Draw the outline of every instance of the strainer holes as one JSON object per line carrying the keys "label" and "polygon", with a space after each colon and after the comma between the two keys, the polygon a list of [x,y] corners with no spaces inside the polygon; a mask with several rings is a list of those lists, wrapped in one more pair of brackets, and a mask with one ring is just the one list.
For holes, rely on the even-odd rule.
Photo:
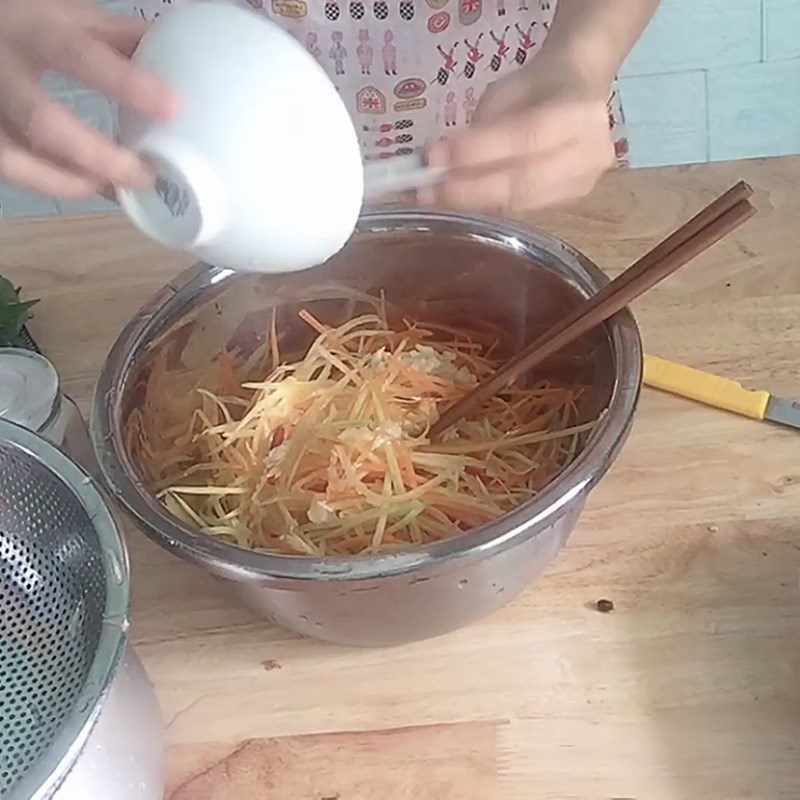
{"label": "strainer holes", "polygon": [[[0,699],[0,796],[29,769],[41,753],[47,750],[75,703],[94,659],[105,602],[105,570],[99,540],[89,540],[96,533],[83,508],[64,497],[62,486],[43,465],[14,458],[7,442],[0,442],[0,587],[0,685],[3,689]],[[69,631],[68,624],[78,602],[84,607],[79,620]]]}

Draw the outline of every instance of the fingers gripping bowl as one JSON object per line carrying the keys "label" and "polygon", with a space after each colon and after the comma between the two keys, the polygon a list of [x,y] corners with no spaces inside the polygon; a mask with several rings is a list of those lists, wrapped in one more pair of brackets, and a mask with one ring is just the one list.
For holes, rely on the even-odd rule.
{"label": "fingers gripping bowl", "polygon": [[[167,511],[151,471],[131,435],[132,422],[148,413],[150,429],[175,440],[175,426],[187,432],[185,397],[196,392],[197,376],[230,358],[241,372],[248,360],[279,342],[281,360],[301,360],[317,336],[308,319],[333,327],[360,315],[388,310],[412,330],[419,319],[419,328],[496,334],[492,357],[501,360],[538,334],[606,281],[601,272],[583,256],[553,237],[492,221],[426,212],[390,211],[363,216],[352,244],[330,262],[312,271],[285,276],[239,274],[199,265],[160,292],[126,327],[111,352],[99,379],[93,423],[95,448],[108,484],[147,535],[169,550],[229,581],[243,601],[278,624],[316,638],[348,644],[383,645],[424,638],[455,629],[507,602],[546,567],[568,538],[589,492],[612,463],[630,428],[641,382],[641,344],[632,316],[623,313],[538,369],[529,384],[572,387],[569,425],[577,430],[570,455],[555,478],[497,517],[445,537],[425,534],[372,549],[373,526],[368,540],[320,550],[311,525],[311,549],[301,556],[288,547],[278,553],[268,542],[266,552],[236,546],[230,536],[208,535],[184,513]],[[156,373],[164,388],[158,396],[182,398],[183,406],[166,399],[154,416],[151,385]]]}

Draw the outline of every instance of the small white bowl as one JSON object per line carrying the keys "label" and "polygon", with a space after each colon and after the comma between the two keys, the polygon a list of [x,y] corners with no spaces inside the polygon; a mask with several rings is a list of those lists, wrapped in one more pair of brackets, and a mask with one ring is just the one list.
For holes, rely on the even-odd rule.
{"label": "small white bowl", "polygon": [[133,58],[168,84],[181,100],[181,111],[171,123],[154,122],[126,109],[120,113],[120,142],[148,161],[158,175],[156,191],[119,190],[118,197],[123,210],[141,231],[165,245],[189,251],[214,266],[257,272],[282,272],[304,269],[323,262],[339,250],[352,234],[362,205],[364,176],[357,136],[345,106],[324,71],[296,40],[262,15],[222,3],[201,3],[165,14],[144,37]]}

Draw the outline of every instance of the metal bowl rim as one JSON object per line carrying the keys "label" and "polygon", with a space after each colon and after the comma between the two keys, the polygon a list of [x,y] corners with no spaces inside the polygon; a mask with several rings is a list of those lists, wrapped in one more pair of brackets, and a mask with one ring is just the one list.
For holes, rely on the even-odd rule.
{"label": "metal bowl rim", "polygon": [[[615,381],[607,411],[580,456],[552,483],[534,498],[498,519],[447,540],[401,552],[362,556],[317,558],[254,552],[215,539],[173,518],[142,484],[125,450],[118,422],[121,415],[120,402],[136,356],[154,338],[150,335],[161,320],[175,321],[166,311],[183,297],[190,297],[235,275],[234,271],[197,263],[158,291],[121,331],[103,366],[96,387],[91,424],[92,444],[106,484],[144,533],[163,547],[228,579],[249,581],[292,580],[370,580],[432,568],[448,560],[487,557],[489,553],[512,546],[520,537],[529,538],[558,518],[560,510],[573,499],[586,494],[606,472],[628,435],[640,392],[642,375],[642,348],[638,328],[630,311],[621,312],[606,324],[615,361]],[[584,275],[557,274],[585,295],[597,290],[609,280],[595,263],[560,239],[535,228],[483,217],[428,211],[393,209],[364,213],[356,232],[430,231],[432,224],[454,227],[467,226],[466,238],[528,254],[538,249],[559,258],[565,268],[582,270]]]}

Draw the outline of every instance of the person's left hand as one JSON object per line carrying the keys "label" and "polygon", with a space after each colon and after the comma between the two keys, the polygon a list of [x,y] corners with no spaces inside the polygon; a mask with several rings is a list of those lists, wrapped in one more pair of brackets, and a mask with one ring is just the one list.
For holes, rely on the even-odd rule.
{"label": "person's left hand", "polygon": [[480,103],[473,127],[434,144],[429,153],[430,165],[447,167],[452,170],[445,182],[422,198],[425,202],[465,211],[521,214],[582,197],[591,191],[602,174],[615,163],[614,147],[610,135],[607,102],[611,90],[610,81],[587,76],[561,59],[542,54],[536,56],[530,65],[489,87]]}

